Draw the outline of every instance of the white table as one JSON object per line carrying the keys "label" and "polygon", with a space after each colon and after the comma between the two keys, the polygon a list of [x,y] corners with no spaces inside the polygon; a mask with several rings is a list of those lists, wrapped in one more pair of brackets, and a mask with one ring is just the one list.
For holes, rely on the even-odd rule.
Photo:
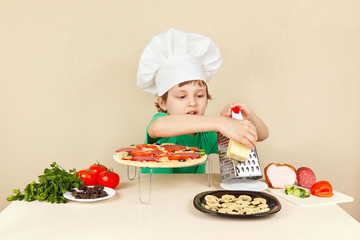
{"label": "white table", "polygon": [[[138,199],[138,179],[132,181],[122,178],[115,197],[102,201],[89,203],[75,202],[70,202],[66,204],[57,204],[17,201],[12,203],[0,213],[0,240],[15,239],[101,239],[144,239],[226,239],[287,239],[353,239],[360,235],[360,224],[336,204],[324,206],[302,208],[278,197],[283,208],[277,213],[266,217],[237,219],[214,216],[199,211],[193,207],[193,198],[200,192],[219,189],[220,177],[218,173],[213,176],[213,187],[208,187],[208,176],[201,174],[193,174],[153,175],[152,184],[152,199],[149,205],[141,204]],[[143,198],[147,200],[149,175],[142,175],[141,179]]]}

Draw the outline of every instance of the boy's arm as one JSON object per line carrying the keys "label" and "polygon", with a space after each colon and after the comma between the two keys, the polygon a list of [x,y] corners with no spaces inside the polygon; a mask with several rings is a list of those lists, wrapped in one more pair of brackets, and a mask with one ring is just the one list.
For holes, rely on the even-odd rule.
{"label": "boy's arm", "polygon": [[249,120],[239,120],[218,116],[200,116],[194,115],[182,114],[180,115],[168,115],[154,120],[149,126],[148,133],[151,138],[170,137],[187,134],[191,134],[199,132],[218,131],[227,137],[248,146],[251,150],[255,146],[257,139],[257,134],[255,126]]}
{"label": "boy's arm", "polygon": [[253,123],[257,130],[258,137],[258,141],[262,141],[268,138],[269,135],[269,131],[267,127],[260,117],[259,117],[254,113],[252,117],[249,120]]}

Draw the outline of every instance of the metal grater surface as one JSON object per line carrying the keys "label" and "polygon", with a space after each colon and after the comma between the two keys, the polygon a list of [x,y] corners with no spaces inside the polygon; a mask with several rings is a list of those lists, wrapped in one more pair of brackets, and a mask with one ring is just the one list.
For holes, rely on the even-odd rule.
{"label": "metal grater surface", "polygon": [[221,134],[222,133],[217,132],[219,153],[220,169],[221,178],[223,182],[233,179],[250,179],[254,180],[262,178],[262,174],[260,166],[256,149],[252,150],[249,157],[247,161],[243,162],[238,161],[231,158],[226,157],[227,149],[228,149],[229,139]]}

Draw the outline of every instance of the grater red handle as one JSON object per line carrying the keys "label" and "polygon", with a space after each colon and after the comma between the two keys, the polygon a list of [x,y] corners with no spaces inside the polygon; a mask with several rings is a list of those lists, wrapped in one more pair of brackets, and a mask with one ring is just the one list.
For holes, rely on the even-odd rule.
{"label": "grater red handle", "polygon": [[239,120],[243,120],[243,118],[239,107],[237,106],[231,109],[232,111],[231,117]]}
{"label": "grater red handle", "polygon": [[233,113],[234,112],[236,114],[238,114],[240,112],[240,108],[237,106],[231,109]]}

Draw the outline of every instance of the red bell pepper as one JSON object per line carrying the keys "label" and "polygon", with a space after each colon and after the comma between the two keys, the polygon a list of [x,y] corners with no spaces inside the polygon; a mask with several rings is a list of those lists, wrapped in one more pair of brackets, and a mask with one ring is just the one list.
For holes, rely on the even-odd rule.
{"label": "red bell pepper", "polygon": [[313,185],[310,190],[310,193],[315,196],[322,197],[332,197],[333,195],[333,191],[332,187],[328,181],[319,181]]}

